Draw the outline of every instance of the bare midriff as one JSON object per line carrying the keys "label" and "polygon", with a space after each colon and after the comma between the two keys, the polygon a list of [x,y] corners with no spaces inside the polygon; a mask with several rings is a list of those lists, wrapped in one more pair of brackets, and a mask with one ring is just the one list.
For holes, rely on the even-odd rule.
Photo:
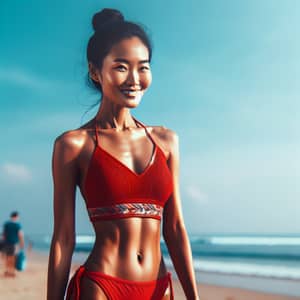
{"label": "bare midriff", "polygon": [[139,281],[151,281],[164,276],[167,272],[162,256],[160,246],[160,220],[149,218],[132,217],[113,220],[109,220],[94,222],[93,224],[95,231],[96,238],[94,246],[85,264],[86,270],[100,272],[105,274],[123,279]]}

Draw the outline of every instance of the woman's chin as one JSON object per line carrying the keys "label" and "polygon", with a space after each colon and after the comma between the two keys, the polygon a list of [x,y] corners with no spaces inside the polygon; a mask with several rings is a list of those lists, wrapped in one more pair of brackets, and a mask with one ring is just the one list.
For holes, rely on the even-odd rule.
{"label": "woman's chin", "polygon": [[126,106],[133,107],[131,108],[137,107],[140,103],[142,98],[141,96],[139,97],[131,98],[127,98],[126,101]]}

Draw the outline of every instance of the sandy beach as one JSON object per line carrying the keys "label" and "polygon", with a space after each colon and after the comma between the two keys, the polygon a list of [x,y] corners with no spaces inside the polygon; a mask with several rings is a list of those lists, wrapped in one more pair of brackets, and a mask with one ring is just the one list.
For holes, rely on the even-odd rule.
{"label": "sandy beach", "polygon": [[[35,252],[31,252],[28,257],[27,269],[23,272],[19,272],[16,278],[5,278],[3,275],[3,261],[1,261],[0,290],[1,299],[18,300],[25,299],[38,300],[46,298],[46,286],[47,264],[47,255]],[[198,288],[201,293],[201,300],[293,300],[300,299],[300,297],[293,297],[255,292],[236,288],[228,288],[204,284],[198,284]],[[186,299],[182,289],[178,281],[173,278],[173,283],[176,300],[181,300]],[[76,269],[77,265],[72,265],[72,272]]]}

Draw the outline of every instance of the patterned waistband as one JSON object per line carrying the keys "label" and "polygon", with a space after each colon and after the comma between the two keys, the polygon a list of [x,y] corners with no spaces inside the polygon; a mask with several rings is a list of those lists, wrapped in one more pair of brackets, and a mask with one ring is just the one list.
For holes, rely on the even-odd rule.
{"label": "patterned waistband", "polygon": [[159,205],[155,204],[143,203],[123,203],[121,204],[117,204],[109,206],[92,208],[88,208],[89,218],[90,216],[91,221],[103,219],[123,218],[130,217],[146,217],[155,218],[160,220],[162,217],[163,207]]}

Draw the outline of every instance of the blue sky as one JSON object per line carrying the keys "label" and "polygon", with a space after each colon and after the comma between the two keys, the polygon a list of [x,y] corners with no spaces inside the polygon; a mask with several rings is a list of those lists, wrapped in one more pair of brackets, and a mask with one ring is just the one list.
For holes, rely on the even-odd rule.
{"label": "blue sky", "polygon": [[[92,32],[90,23],[93,13],[105,7],[119,8],[127,19],[145,24],[154,44],[154,50],[152,66],[153,80],[152,86],[143,99],[140,106],[131,113],[135,116],[150,125],[165,125],[178,133],[180,140],[181,169],[180,182],[182,203],[186,224],[190,233],[296,233],[300,232],[299,210],[300,186],[299,108],[300,42],[298,38],[300,22],[300,2],[295,0],[281,1],[266,0],[238,1],[123,1],[29,1],[2,0],[0,4],[0,41],[0,122],[2,133],[0,152],[0,222],[4,221],[11,210],[17,209],[21,212],[25,230],[32,233],[49,233],[52,229],[52,194],[51,161],[53,141],[63,131],[78,127],[94,115],[95,109],[83,114],[97,99],[98,95],[86,85],[87,64],[85,56],[86,44]],[[77,208],[77,233],[86,233],[91,231],[84,205],[78,191]]]}

